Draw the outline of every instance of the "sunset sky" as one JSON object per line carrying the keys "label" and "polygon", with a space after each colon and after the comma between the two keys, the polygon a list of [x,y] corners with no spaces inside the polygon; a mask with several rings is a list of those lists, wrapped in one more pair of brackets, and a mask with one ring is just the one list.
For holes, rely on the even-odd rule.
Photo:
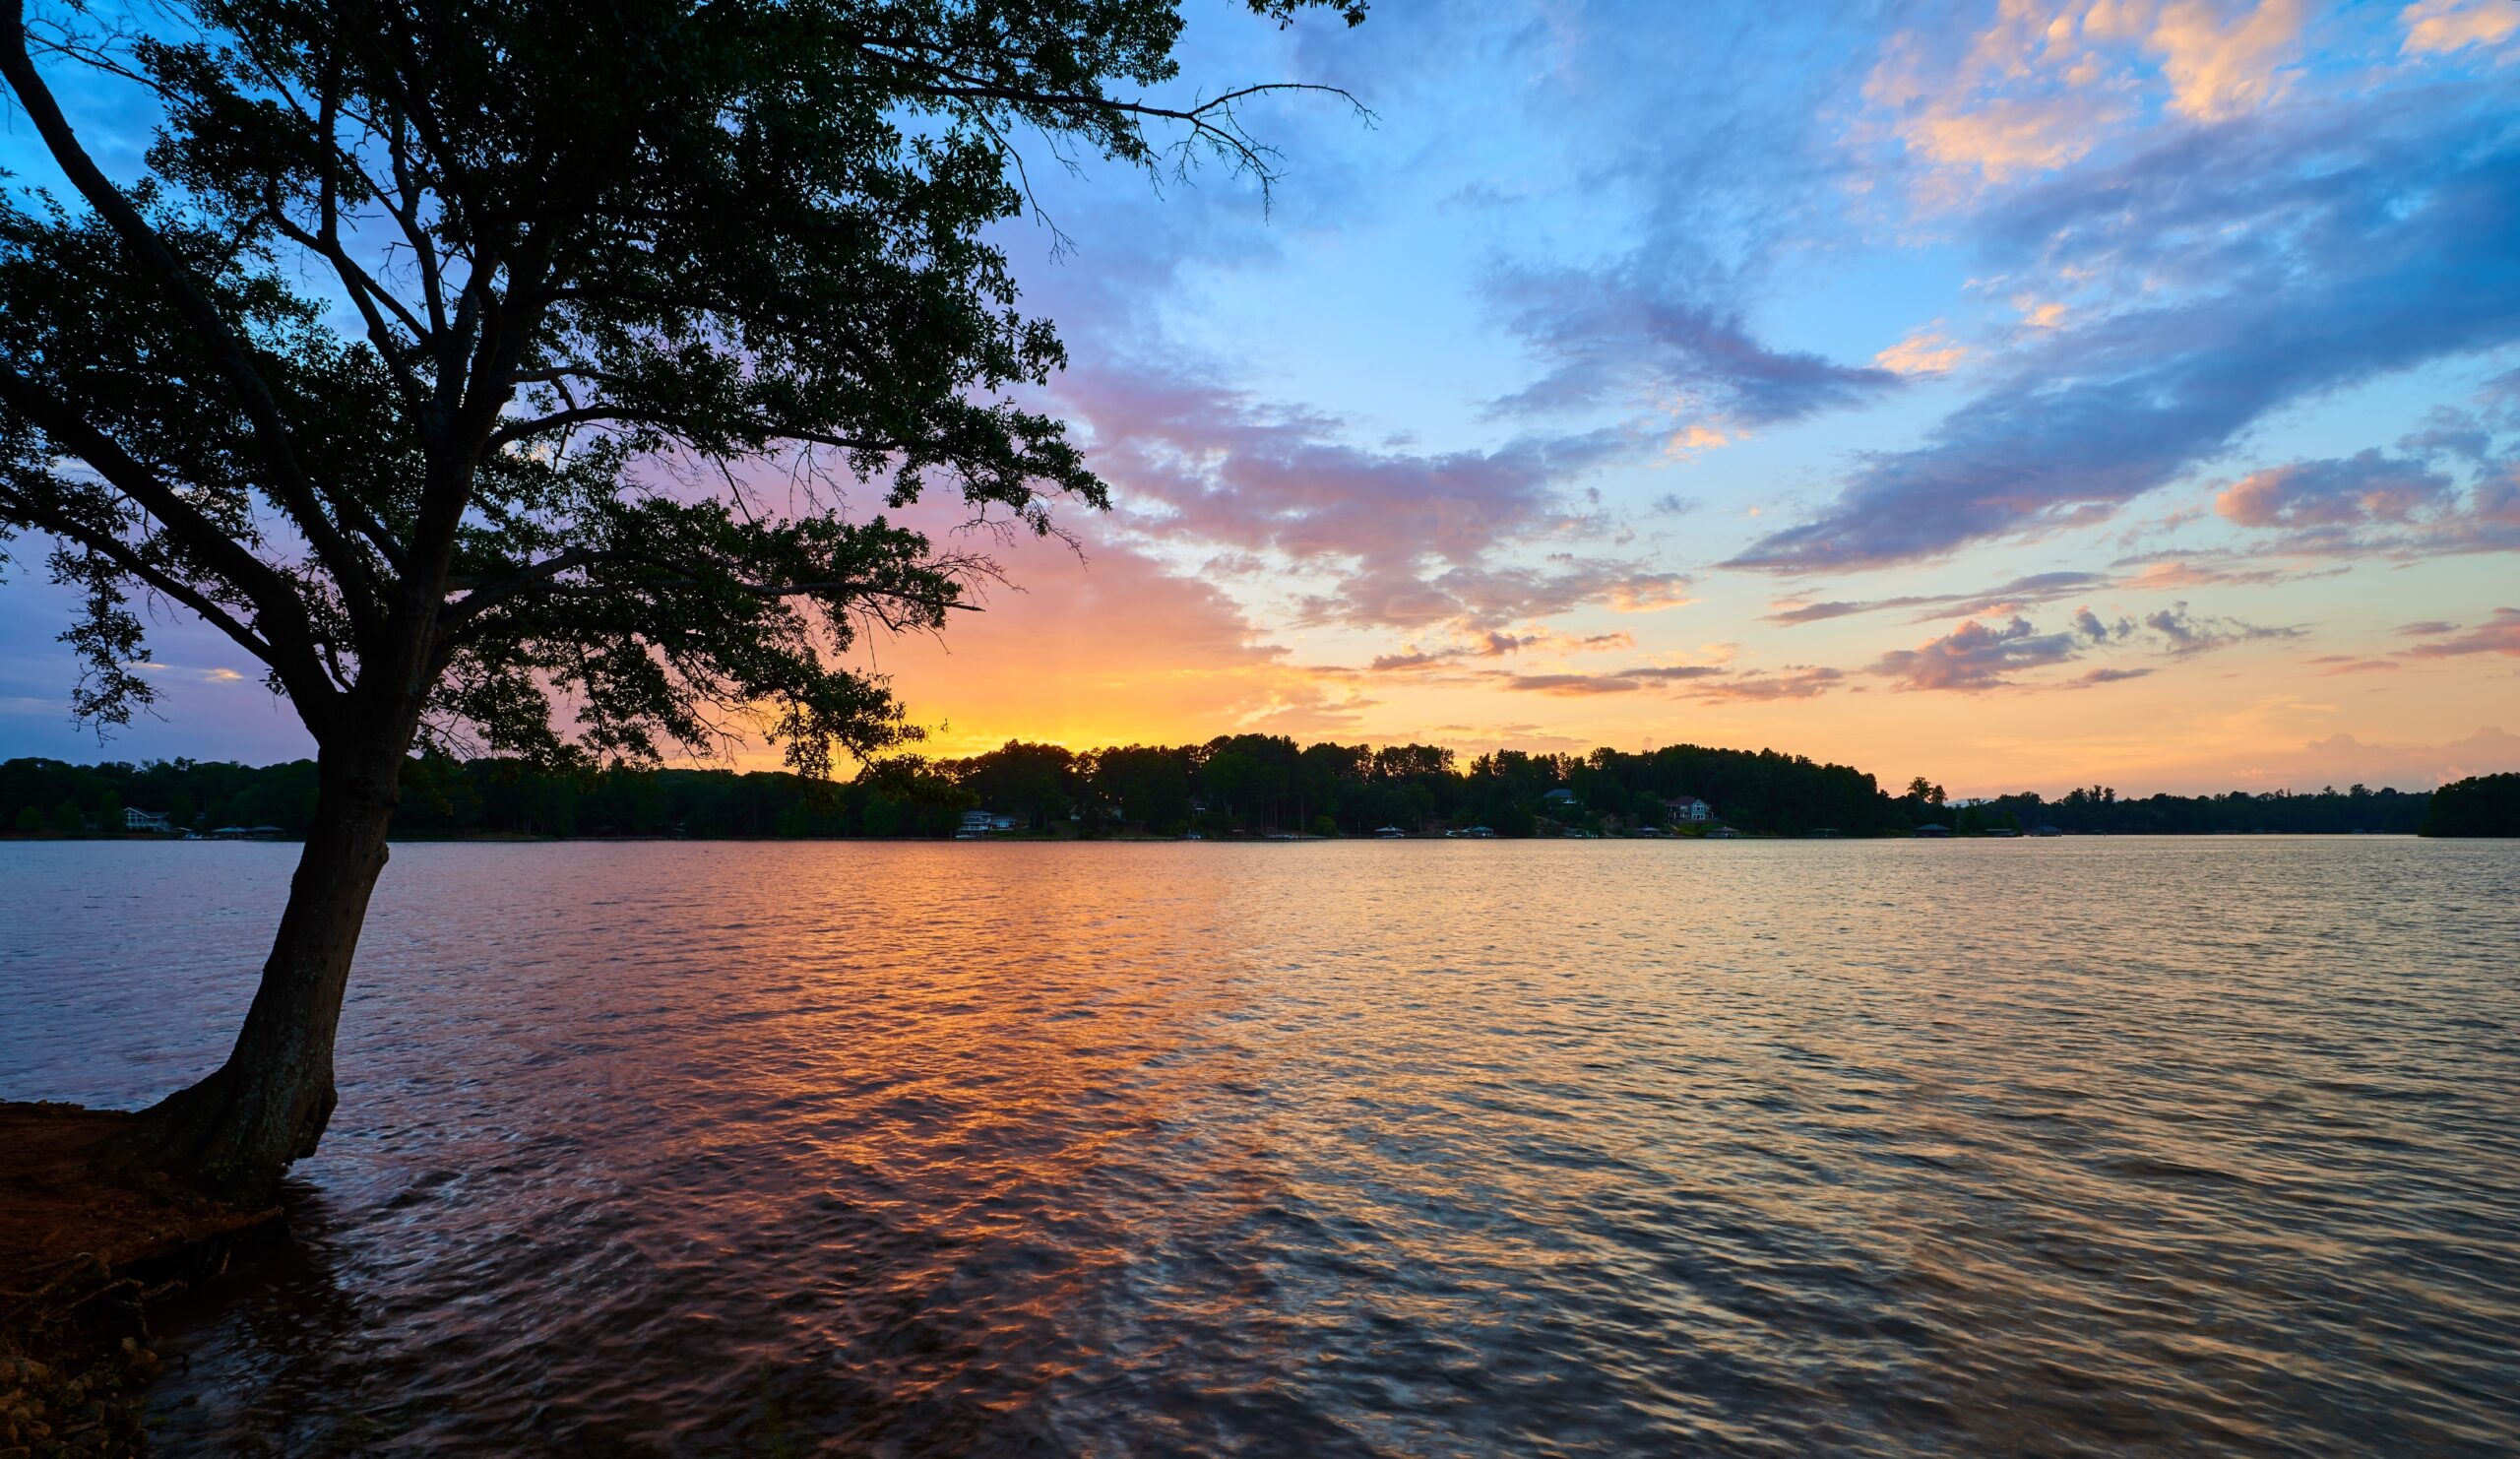
{"label": "sunset sky", "polygon": [[[1372,115],[1316,95],[1270,99],[1245,120],[1284,154],[1274,198],[1211,165],[1180,179],[1027,156],[1046,220],[1005,228],[1032,308],[1059,322],[1073,364],[1049,394],[1116,490],[1112,513],[1066,515],[1080,541],[992,545],[1011,582],[943,640],[872,646],[937,752],[962,753],[1017,736],[1085,746],[1235,732],[1552,750],[1694,743],[1788,749],[1976,794],[2105,782],[2127,792],[2433,783],[2520,762],[2520,2],[1881,5],[1469,4],[1379,0],[1359,30],[1313,18],[1280,32],[1218,0],[1195,0],[1178,97],[1267,79],[1346,87]],[[303,734],[225,641],[173,618],[152,639],[164,715],[100,744],[69,722],[64,600],[23,545],[0,593],[0,756],[279,758],[307,752]],[[68,88],[74,118],[123,176],[135,175],[148,118],[108,93]],[[40,182],[31,129],[14,115],[0,132],[0,166]]]}

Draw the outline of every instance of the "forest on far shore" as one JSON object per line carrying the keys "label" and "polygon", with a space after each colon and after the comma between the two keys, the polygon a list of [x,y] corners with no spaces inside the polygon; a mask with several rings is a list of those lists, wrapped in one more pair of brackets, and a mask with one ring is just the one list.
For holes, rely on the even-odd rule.
{"label": "forest on far shore", "polygon": [[[788,773],[668,768],[547,768],[503,758],[407,760],[396,836],[796,838],[952,836],[972,809],[1011,818],[1016,835],[1369,834],[1388,826],[1417,834],[1483,826],[1502,836],[1700,832],[1720,824],[1750,835],[1880,837],[1937,825],[1956,833],[2412,833],[2424,828],[2432,793],[2386,788],[2131,797],[2106,787],[2078,788],[2053,800],[2031,792],[1961,803],[1921,778],[1894,793],[1860,771],[1786,753],[1676,745],[1642,754],[1602,748],[1582,756],[1501,750],[1466,759],[1441,746],[1298,744],[1285,737],[1239,734],[1193,745],[1132,745],[1082,752],[1021,740],[968,759],[888,756],[842,783],[810,782]],[[312,816],[318,780],[311,760],[258,767],[187,760],[77,765],[45,758],[0,761],[0,830],[21,835],[119,834],[128,808],[162,813],[174,832],[266,827],[279,836],[300,835]],[[2437,834],[2510,834],[2509,775],[2460,783],[2457,817]],[[1685,798],[1706,801],[1708,819],[1690,822]]]}

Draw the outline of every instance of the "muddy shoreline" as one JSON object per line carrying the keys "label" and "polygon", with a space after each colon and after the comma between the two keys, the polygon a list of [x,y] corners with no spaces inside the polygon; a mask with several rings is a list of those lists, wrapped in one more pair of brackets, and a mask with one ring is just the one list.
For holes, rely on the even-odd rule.
{"label": "muddy shoreline", "polygon": [[163,1175],[135,1167],[128,1151],[135,1115],[56,1103],[0,1103],[0,1459],[43,1455],[128,1455],[146,1452],[149,1443],[141,1395],[161,1370],[149,1322],[151,1306],[223,1267],[236,1242],[280,1224],[282,1209],[242,1210],[208,1198]]}

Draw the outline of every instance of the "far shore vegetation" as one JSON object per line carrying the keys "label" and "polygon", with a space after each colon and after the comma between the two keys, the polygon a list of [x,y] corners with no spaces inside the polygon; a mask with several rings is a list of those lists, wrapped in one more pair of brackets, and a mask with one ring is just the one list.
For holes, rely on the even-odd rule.
{"label": "far shore vegetation", "polygon": [[[1134,745],[1084,751],[1021,740],[968,759],[887,756],[836,785],[783,772],[707,769],[553,769],[505,758],[407,758],[391,829],[398,838],[914,839],[953,837],[984,811],[995,839],[1491,833],[1497,837],[1665,835],[1844,836],[2246,833],[2508,835],[2520,829],[2520,774],[2475,778],[2434,793],[2364,788],[2134,797],[2104,787],[1958,801],[1921,778],[1894,794],[1865,772],[1789,754],[1677,745],[1643,754],[1602,748],[1584,756],[1501,751],[1466,758],[1437,745],[1299,745],[1289,737],[1241,734],[1189,745]],[[300,838],[316,812],[320,774],[310,760],[258,767],[187,760],[76,765],[45,758],[0,761],[0,832],[22,837],[249,834]]]}
{"label": "far shore vegetation", "polygon": [[2442,787],[2432,794],[2426,818],[2420,828],[2420,834],[2438,837],[2520,837],[2520,772],[2465,778]]}

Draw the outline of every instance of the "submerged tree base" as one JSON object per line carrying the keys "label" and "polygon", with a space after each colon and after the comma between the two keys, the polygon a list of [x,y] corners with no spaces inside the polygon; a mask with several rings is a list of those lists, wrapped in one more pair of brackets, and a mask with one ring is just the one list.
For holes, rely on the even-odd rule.
{"label": "submerged tree base", "polygon": [[147,1445],[137,1397],[158,1370],[147,1322],[147,1305],[223,1262],[231,1239],[279,1220],[281,1208],[246,1209],[213,1200],[132,1159],[139,1116],[67,1105],[0,1103],[0,1453],[130,1455]]}

